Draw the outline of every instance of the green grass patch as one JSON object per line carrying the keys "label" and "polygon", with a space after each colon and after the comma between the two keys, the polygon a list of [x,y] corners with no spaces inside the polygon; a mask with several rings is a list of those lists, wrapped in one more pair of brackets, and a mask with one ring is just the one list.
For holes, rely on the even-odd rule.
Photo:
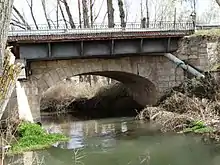
{"label": "green grass patch", "polygon": [[12,144],[12,148],[9,150],[9,154],[18,154],[27,151],[34,150],[38,150],[47,148],[51,147],[51,145],[57,142],[66,141],[70,140],[69,139],[69,138],[61,134],[48,134],[42,127],[37,124],[26,122],[22,122],[18,127],[18,133],[20,136],[16,142]]}
{"label": "green grass patch", "polygon": [[195,121],[191,123],[188,128],[185,129],[184,128],[183,133],[189,133],[191,132],[200,134],[212,132],[214,131],[214,129],[205,125],[204,122],[200,121]]}

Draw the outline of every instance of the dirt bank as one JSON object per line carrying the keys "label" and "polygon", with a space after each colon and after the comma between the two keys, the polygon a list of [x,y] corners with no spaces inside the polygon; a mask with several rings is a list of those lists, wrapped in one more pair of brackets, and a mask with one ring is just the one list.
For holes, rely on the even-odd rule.
{"label": "dirt bank", "polygon": [[165,94],[159,101],[155,107],[146,107],[137,117],[140,119],[145,119],[150,120],[155,122],[161,126],[161,131],[166,132],[174,131],[180,133],[190,133],[188,132],[197,133],[201,133],[205,135],[211,136],[214,140],[219,140],[220,124],[220,87],[211,76],[208,76],[204,79],[195,79],[187,80],[180,85],[172,89]]}

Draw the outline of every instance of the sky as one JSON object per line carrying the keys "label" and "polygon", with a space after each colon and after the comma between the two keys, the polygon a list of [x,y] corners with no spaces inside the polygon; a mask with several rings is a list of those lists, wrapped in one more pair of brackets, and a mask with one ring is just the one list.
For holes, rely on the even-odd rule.
{"label": "sky", "polygon": [[[140,6],[141,0],[126,0],[125,6],[128,11],[129,15],[128,16],[128,22],[140,22],[141,15],[140,12]],[[33,22],[27,2],[28,0],[14,0],[14,4],[25,17],[32,26]],[[36,18],[38,24],[45,24],[46,22],[42,8],[41,1],[42,0],[33,0],[34,6],[34,14]],[[202,18],[205,11],[210,10],[210,6],[214,4],[215,3],[212,2],[216,0],[197,0],[197,12],[198,16]],[[106,0],[96,0],[94,10],[95,8],[95,15],[97,14],[100,8],[101,8],[100,13],[96,21],[96,23],[102,23],[103,21],[104,16],[106,12]],[[50,17],[52,20],[56,20],[56,0],[46,0],[47,7],[48,9],[48,13]],[[67,0],[69,3],[73,18],[76,23],[78,22],[78,0]],[[153,0],[151,1],[155,1],[150,4],[150,11],[151,15],[155,16],[155,11],[158,11],[160,6],[159,6],[155,4],[161,2],[170,1],[172,0]],[[120,22],[119,12],[117,2],[117,0],[113,0],[113,3],[115,11],[115,22]],[[177,9],[177,13],[183,12],[184,8],[188,8],[189,12],[191,9],[189,5],[179,3],[179,4],[176,5]],[[145,17],[145,4],[143,4],[144,15]],[[211,22],[220,22],[220,20],[216,19],[218,20],[214,20]],[[105,18],[105,22],[107,22],[107,18]],[[59,13],[60,17],[61,20],[61,13]],[[188,16],[189,13],[184,13]],[[215,8],[218,8],[217,4]],[[170,14],[172,18],[172,13],[170,13]]]}

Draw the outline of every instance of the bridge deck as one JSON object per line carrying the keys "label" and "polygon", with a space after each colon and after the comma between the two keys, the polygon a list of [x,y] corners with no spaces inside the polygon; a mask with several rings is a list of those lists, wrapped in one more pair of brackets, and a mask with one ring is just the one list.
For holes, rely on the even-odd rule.
{"label": "bridge deck", "polygon": [[115,28],[101,28],[101,27],[89,29],[67,29],[63,28],[59,29],[49,29],[41,28],[37,30],[14,30],[9,32],[8,38],[8,42],[23,42],[27,43],[44,42],[53,42],[68,41],[81,40],[79,41],[88,40],[100,40],[119,39],[142,38],[153,38],[176,37],[181,37],[192,34],[194,31],[192,24],[188,23],[184,23],[172,24],[166,23],[162,24],[151,26],[147,28],[140,28],[140,24],[137,24],[135,27],[131,26],[124,28],[119,27]]}

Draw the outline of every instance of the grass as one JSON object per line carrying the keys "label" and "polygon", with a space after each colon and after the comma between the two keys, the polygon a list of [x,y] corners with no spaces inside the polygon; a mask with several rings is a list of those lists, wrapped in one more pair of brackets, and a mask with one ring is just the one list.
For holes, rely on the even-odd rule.
{"label": "grass", "polygon": [[215,37],[216,35],[216,37],[220,36],[220,29],[209,29],[207,30],[199,30],[197,31],[193,34],[190,36],[206,36]]}
{"label": "grass", "polygon": [[64,141],[68,141],[69,139],[69,138],[61,134],[48,134],[42,127],[37,124],[35,124],[27,122],[22,122],[18,127],[18,132],[19,136],[18,141],[12,144],[12,148],[9,150],[8,154],[17,154],[32,150],[38,150],[47,148],[51,147],[51,145],[57,142]]}
{"label": "grass", "polygon": [[183,132],[183,133],[187,133],[191,132],[200,134],[213,132],[215,130],[212,128],[207,126],[201,121],[195,121],[191,123],[188,128],[184,129]]}

